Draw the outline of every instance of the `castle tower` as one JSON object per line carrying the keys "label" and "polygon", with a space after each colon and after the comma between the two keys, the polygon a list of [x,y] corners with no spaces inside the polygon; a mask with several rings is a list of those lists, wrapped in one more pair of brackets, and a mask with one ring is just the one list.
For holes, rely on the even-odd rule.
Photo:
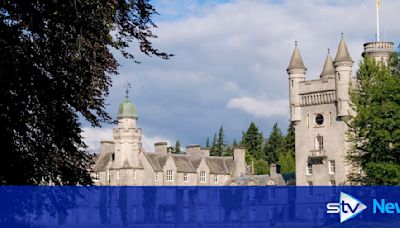
{"label": "castle tower", "polygon": [[335,68],[335,79],[336,89],[337,111],[337,117],[344,117],[349,115],[351,110],[349,102],[350,100],[349,89],[352,76],[352,71],[353,61],[349,53],[347,46],[342,35],[342,37],[338,49],[337,54],[333,63]]}
{"label": "castle tower", "polygon": [[305,76],[307,69],[304,64],[299,50],[296,41],[295,48],[292,55],[290,63],[287,69],[289,76],[289,86],[290,108],[290,115],[291,121],[301,121],[301,113],[300,98],[299,94],[300,90],[300,82],[305,80]]}
{"label": "castle tower", "polygon": [[363,57],[368,56],[374,58],[376,62],[380,62],[386,65],[388,64],[389,59],[390,55],[394,52],[394,43],[392,42],[369,42],[364,44],[364,51],[362,54]]}
{"label": "castle tower", "polygon": [[130,101],[127,95],[124,101],[120,104],[117,117],[118,121],[118,126],[113,131],[115,146],[115,152],[113,165],[112,169],[119,169],[140,168],[141,166],[139,158],[139,154],[141,146],[140,142],[142,133],[140,128],[136,128],[136,122],[138,117],[135,105]]}
{"label": "castle tower", "polygon": [[335,78],[335,69],[334,67],[332,58],[331,58],[329,49],[328,48],[328,53],[324,64],[323,69],[320,76],[321,79]]}

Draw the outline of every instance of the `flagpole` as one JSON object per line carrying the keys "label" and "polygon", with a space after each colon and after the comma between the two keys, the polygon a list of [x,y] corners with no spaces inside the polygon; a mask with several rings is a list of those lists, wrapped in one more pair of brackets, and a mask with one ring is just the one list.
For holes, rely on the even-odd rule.
{"label": "flagpole", "polygon": [[380,30],[379,15],[379,10],[380,6],[379,8],[379,2],[376,6],[377,23],[377,41],[380,42]]}

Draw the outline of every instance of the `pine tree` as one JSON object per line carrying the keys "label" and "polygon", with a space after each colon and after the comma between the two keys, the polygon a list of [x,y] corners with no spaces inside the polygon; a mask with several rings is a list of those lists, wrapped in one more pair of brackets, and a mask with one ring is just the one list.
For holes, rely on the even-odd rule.
{"label": "pine tree", "polygon": [[208,138],[207,136],[206,143],[206,148],[209,148],[210,146],[209,136]]}
{"label": "pine tree", "polygon": [[353,182],[366,185],[400,185],[400,179],[400,117],[400,64],[398,52],[390,58],[389,68],[382,64],[377,64],[373,59],[366,57],[361,64],[357,73],[357,86],[350,92],[352,106],[357,113],[355,117],[349,121],[349,129],[348,133],[349,139],[352,143],[352,146],[348,153],[347,158],[353,166],[361,170],[361,172],[357,170],[349,175],[349,179]]}
{"label": "pine tree", "polygon": [[277,124],[276,122],[273,127],[272,131],[268,139],[264,148],[264,152],[267,157],[268,162],[271,163],[276,163],[278,160],[279,155],[285,150],[285,139],[282,134],[282,133]]}
{"label": "pine tree", "polygon": [[246,133],[244,134],[242,144],[245,148],[247,153],[251,156],[255,158],[257,160],[265,160],[266,158],[262,150],[263,138],[262,134],[259,130],[257,126],[252,122],[249,127]]}
{"label": "pine tree", "polygon": [[217,136],[218,135],[214,134],[212,145],[210,149],[210,155],[213,156],[218,156],[217,144],[218,140],[217,142]]}
{"label": "pine tree", "polygon": [[234,148],[238,146],[238,143],[236,139],[234,139],[233,142],[233,146]]}
{"label": "pine tree", "polygon": [[292,153],[290,154],[295,155],[295,133],[294,124],[291,122],[288,127],[287,132],[287,134],[285,138],[285,153]]}
{"label": "pine tree", "polygon": [[295,159],[294,154],[289,152],[290,153],[281,153],[278,158],[278,164],[280,165],[281,169],[281,173],[294,173],[295,171]]}
{"label": "pine tree", "polygon": [[181,152],[181,146],[179,140],[177,140],[174,148],[173,151],[174,154],[180,154]]}
{"label": "pine tree", "polygon": [[217,144],[217,156],[222,156],[224,152],[224,145],[225,147],[224,140],[224,131],[222,125],[219,130]]}

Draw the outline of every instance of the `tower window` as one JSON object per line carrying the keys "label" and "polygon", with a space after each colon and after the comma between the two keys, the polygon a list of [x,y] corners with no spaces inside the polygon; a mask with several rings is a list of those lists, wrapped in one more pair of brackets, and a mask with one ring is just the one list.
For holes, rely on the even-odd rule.
{"label": "tower window", "polygon": [[315,150],[322,150],[324,149],[324,145],[323,138],[322,136],[317,136],[315,139]]}
{"label": "tower window", "polygon": [[218,175],[214,175],[214,183],[218,183]]}
{"label": "tower window", "polygon": [[155,172],[154,180],[157,182],[159,181],[159,173],[157,172]]}
{"label": "tower window", "polygon": [[319,126],[321,126],[324,122],[324,118],[322,114],[317,114],[315,119],[315,123]]}
{"label": "tower window", "polygon": [[133,179],[136,180],[137,178],[137,174],[136,170],[133,170]]}
{"label": "tower window", "polygon": [[111,179],[111,175],[110,170],[107,170],[107,181],[109,182]]}
{"label": "tower window", "polygon": [[184,182],[188,182],[188,173],[184,173],[183,176],[183,180]]}
{"label": "tower window", "polygon": [[329,163],[329,174],[335,174],[335,161],[333,160],[331,160],[327,163]]}
{"label": "tower window", "polygon": [[312,168],[312,164],[311,163],[307,163],[307,167],[306,174],[308,175],[312,175],[313,171]]}

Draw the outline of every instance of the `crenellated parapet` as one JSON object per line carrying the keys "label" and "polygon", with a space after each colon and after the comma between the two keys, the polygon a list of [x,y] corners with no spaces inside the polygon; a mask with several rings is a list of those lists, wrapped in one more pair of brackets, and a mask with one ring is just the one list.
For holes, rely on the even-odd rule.
{"label": "crenellated parapet", "polygon": [[363,57],[368,56],[374,58],[376,62],[381,62],[387,65],[390,56],[394,51],[394,43],[392,42],[369,42],[364,44],[364,51],[362,55]]}

